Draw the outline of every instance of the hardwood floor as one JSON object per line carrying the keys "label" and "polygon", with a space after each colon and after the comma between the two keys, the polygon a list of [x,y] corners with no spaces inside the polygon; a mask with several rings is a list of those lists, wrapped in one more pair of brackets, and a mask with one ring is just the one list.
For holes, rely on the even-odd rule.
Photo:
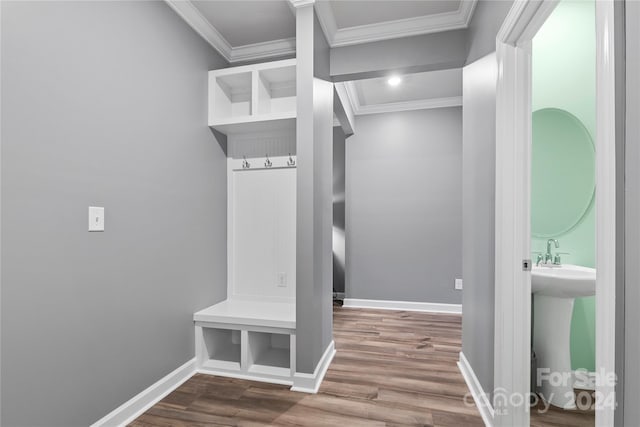
{"label": "hardwood floor", "polygon": [[456,364],[461,346],[461,316],[398,311],[353,309],[336,307],[334,311],[334,336],[337,352],[318,393],[314,395],[292,392],[285,386],[197,374],[131,424],[136,427],[163,426],[245,426],[262,425],[285,426],[483,426],[482,420],[474,404],[464,405],[463,398],[468,391]]}
{"label": "hardwood floor", "polygon": [[[483,422],[471,398],[464,399],[468,391],[456,364],[461,347],[461,317],[456,315],[380,310],[353,309],[334,307],[334,336],[337,352],[318,393],[314,395],[292,392],[285,386],[197,374],[132,423],[133,427],[168,426],[346,426],[482,426]],[[532,426],[556,425],[566,427],[594,425],[588,414],[576,414],[558,410],[542,415],[532,410]]]}

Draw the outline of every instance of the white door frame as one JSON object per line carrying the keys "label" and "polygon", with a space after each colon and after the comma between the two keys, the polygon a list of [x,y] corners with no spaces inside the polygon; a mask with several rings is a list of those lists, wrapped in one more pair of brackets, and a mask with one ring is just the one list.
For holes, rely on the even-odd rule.
{"label": "white door frame", "polygon": [[[498,34],[496,48],[498,67],[496,118],[496,212],[494,392],[495,426],[529,426],[529,409],[527,399],[518,399],[529,391],[530,375],[531,278],[530,271],[523,271],[522,261],[530,258],[530,169],[531,147],[531,41],[557,4],[557,0],[519,0],[514,3]],[[613,373],[615,369],[615,215],[615,118],[614,9],[613,0],[598,0],[596,4],[596,23],[597,51],[596,186],[598,190],[596,198],[596,370],[600,373]],[[613,426],[613,407],[601,405],[603,397],[614,396],[614,386],[600,383],[596,385],[596,426]]]}

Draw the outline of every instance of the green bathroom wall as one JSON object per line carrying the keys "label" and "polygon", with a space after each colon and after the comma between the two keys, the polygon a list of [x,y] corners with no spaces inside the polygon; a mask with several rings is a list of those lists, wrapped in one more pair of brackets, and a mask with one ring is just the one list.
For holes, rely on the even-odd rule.
{"label": "green bathroom wall", "polygon": [[[595,140],[596,104],[596,86],[595,69],[596,57],[595,34],[595,0],[562,0],[534,38],[532,46],[532,111],[547,108],[556,108],[568,111],[580,120]],[[581,368],[595,372],[595,297],[576,298],[572,320],[571,343],[571,360],[573,370]],[[554,237],[558,239],[560,244],[558,251],[570,253],[562,256],[562,263],[595,267],[595,211],[592,203],[579,223],[569,231]],[[546,238],[531,237],[532,259],[535,259],[535,252],[546,252]],[[562,209],[561,205],[549,205],[545,207],[552,210]],[[569,163],[566,167],[566,174],[572,174],[572,168]]]}

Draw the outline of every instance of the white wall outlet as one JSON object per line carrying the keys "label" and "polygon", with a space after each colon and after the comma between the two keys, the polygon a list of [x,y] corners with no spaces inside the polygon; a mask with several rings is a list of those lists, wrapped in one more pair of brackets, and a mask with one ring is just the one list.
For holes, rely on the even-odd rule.
{"label": "white wall outlet", "polygon": [[455,290],[462,290],[463,288],[463,280],[461,279],[455,279]]}
{"label": "white wall outlet", "polygon": [[89,207],[89,214],[88,231],[92,232],[95,231],[104,231],[104,220],[105,222],[104,213],[104,207]]}
{"label": "white wall outlet", "polygon": [[287,274],[284,272],[280,272],[277,276],[277,286],[280,287],[287,287]]}

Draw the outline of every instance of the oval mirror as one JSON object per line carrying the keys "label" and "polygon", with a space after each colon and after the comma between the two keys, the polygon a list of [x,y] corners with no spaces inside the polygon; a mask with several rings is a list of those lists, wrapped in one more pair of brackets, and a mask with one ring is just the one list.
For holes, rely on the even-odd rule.
{"label": "oval mirror", "polygon": [[531,230],[532,235],[538,237],[551,237],[560,235],[572,229],[581,219],[588,209],[594,196],[595,186],[595,154],[593,141],[588,131],[579,119],[567,111],[552,108],[534,111],[532,121]]}

